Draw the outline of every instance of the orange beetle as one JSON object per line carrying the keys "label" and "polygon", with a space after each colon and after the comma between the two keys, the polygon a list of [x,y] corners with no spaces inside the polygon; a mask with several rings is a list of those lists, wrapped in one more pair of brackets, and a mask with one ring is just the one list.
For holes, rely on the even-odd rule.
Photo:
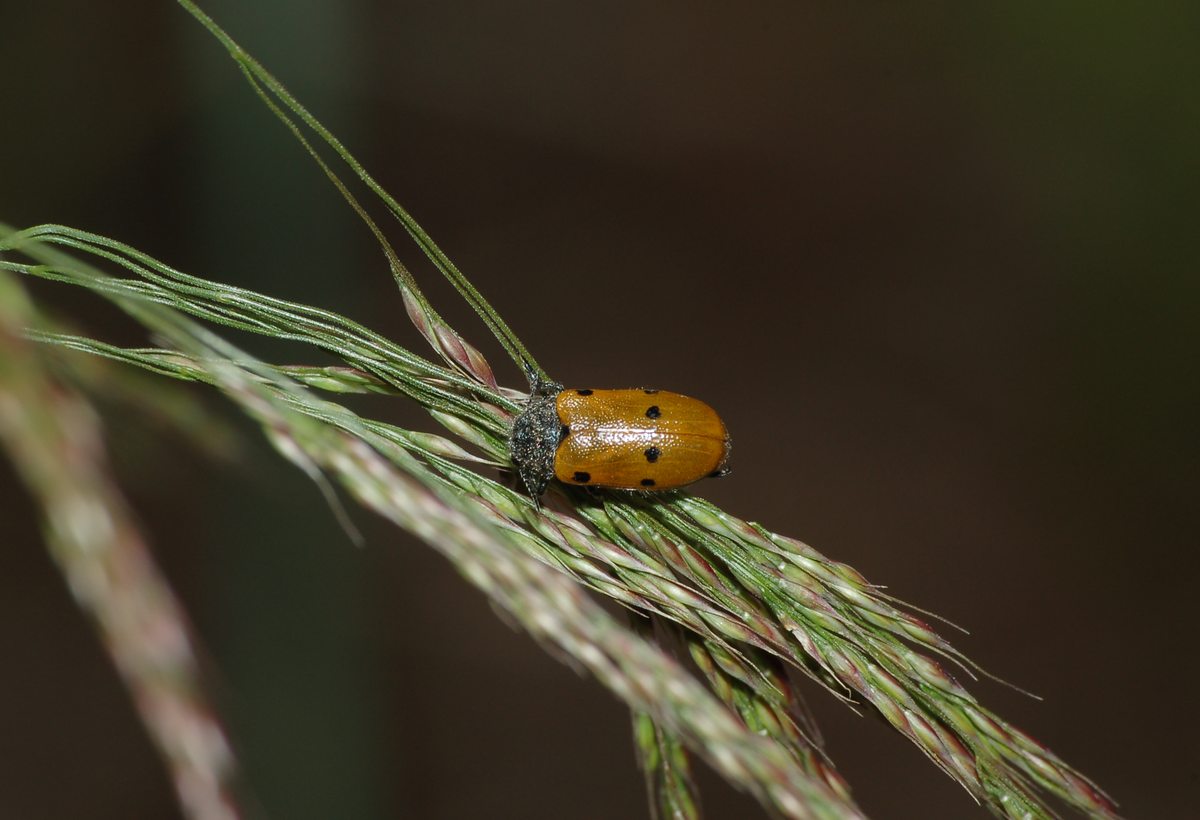
{"label": "orange beetle", "polygon": [[567,484],[631,490],[670,490],[707,477],[728,474],[730,438],[718,414],[705,402],[676,393],[649,389],[596,390],[563,388],[559,383],[534,381],[528,406],[515,421],[510,440],[510,453],[524,484],[536,500],[553,477]]}

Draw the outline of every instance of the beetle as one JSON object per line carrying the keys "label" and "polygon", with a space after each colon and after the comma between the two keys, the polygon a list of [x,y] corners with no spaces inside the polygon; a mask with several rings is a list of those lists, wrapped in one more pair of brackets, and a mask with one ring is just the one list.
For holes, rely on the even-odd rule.
{"label": "beetle", "polygon": [[531,373],[531,392],[528,404],[514,422],[509,442],[511,458],[528,492],[536,501],[553,478],[569,485],[657,492],[685,486],[705,477],[727,475],[731,441],[723,421],[707,403],[681,394],[651,389],[568,389],[556,382],[534,378]]}

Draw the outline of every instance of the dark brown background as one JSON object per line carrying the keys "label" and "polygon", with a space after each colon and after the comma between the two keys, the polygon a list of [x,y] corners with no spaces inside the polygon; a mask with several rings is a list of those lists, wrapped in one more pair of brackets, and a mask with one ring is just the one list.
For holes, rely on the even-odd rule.
{"label": "dark brown background", "polygon": [[[1197,147],[1200,143],[1196,6],[1010,3],[989,12],[959,4],[682,4],[215,2],[206,5],[356,151],[500,309],[553,375],[580,386],[657,385],[706,398],[723,412],[736,440],[734,476],[698,490],[741,516],[804,539],[902,596],[971,628],[957,643],[983,665],[1045,696],[1038,704],[990,682],[974,687],[983,700],[1094,776],[1136,817],[1185,817],[1196,787],[1195,614]],[[171,435],[120,413],[111,420],[114,460],[209,649],[218,694],[233,724],[259,811],[266,817],[639,817],[646,811],[621,705],[513,632],[431,550],[356,512],[369,546],[351,548],[311,485],[272,454],[245,424],[245,455],[234,465],[207,463]],[[112,235],[194,273],[336,308],[417,349],[421,346],[370,238],[201,30],[170,2],[84,3],[4,3],[0,46],[6,77],[0,131],[0,219],[21,225],[54,220]],[[28,498],[0,465],[0,817],[173,817],[170,786],[97,642],[42,550]],[[964,794],[876,719],[857,717],[809,686],[829,746],[868,813],[883,818],[983,817]],[[396,230],[397,243],[443,312],[519,384],[497,346]],[[90,331],[133,343],[138,335],[84,295],[37,287]],[[713,818],[756,816],[750,802],[708,777],[705,798]],[[395,400],[362,404],[363,410],[433,430],[432,423]],[[311,351],[238,340],[279,361],[320,361]]]}

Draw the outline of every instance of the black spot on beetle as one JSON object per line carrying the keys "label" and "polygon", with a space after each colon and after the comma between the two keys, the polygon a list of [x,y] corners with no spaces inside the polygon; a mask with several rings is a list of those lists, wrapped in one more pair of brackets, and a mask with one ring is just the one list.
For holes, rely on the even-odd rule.
{"label": "black spot on beetle", "polygon": [[559,435],[559,444],[563,441],[570,435],[571,431],[570,427],[567,425],[562,425]]}
{"label": "black spot on beetle", "polygon": [[652,463],[656,462],[661,454],[661,451],[656,447],[650,447],[643,452],[648,462]]}
{"label": "black spot on beetle", "polygon": [[578,395],[583,396],[587,396],[592,395],[594,391],[590,389],[580,389],[576,391]]}
{"label": "black spot on beetle", "polygon": [[582,471],[576,471],[573,475],[573,481],[580,483],[587,483],[591,480],[590,473]]}
{"label": "black spot on beetle", "polygon": [[660,408],[656,405],[651,405],[648,409],[645,414],[648,418],[655,419],[659,418],[661,416],[661,412]]}
{"label": "black spot on beetle", "polygon": [[655,486],[655,479],[646,478],[641,480],[641,486],[646,487],[651,487]]}
{"label": "black spot on beetle", "polygon": [[659,392],[659,390],[657,389],[644,389],[644,393],[647,394],[655,394]]}

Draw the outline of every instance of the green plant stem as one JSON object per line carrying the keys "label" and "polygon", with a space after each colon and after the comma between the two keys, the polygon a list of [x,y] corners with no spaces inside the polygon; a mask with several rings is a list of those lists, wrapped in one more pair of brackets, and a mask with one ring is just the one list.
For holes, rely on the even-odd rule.
{"label": "green plant stem", "polygon": [[[543,380],[550,380],[536,360],[498,313],[408,212],[375,180],[340,141],[288,92],[286,88],[195,4],[189,0],[178,0],[225,48],[242,69],[258,93],[266,100],[268,93],[290,110],[340,157],[352,171],[385,205],[434,264],[478,314],[523,372],[531,371]],[[392,269],[402,286],[427,313],[435,315],[411,276],[397,261]],[[300,134],[299,128],[272,102],[269,107],[301,140],[314,158],[320,159]],[[339,184],[339,189],[355,204],[345,188]],[[356,206],[359,216],[366,217],[365,210]],[[386,244],[378,230],[372,232]],[[336,178],[321,161],[332,180]],[[368,226],[375,224],[367,218]]]}

